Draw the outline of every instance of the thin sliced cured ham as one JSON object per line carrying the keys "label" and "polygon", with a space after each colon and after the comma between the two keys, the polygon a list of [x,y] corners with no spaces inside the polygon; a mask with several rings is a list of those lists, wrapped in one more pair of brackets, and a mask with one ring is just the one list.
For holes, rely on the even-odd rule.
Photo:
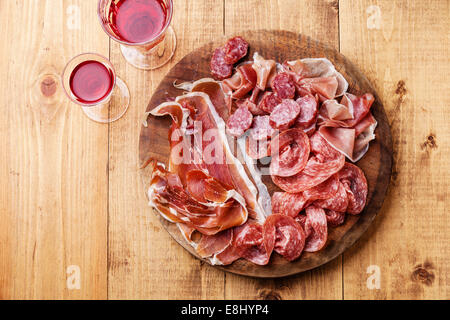
{"label": "thin sliced cured ham", "polygon": [[276,62],[273,60],[268,60],[264,59],[261,55],[259,55],[256,51],[253,56],[253,63],[252,67],[255,71],[257,76],[257,80],[256,85],[259,89],[264,91],[266,88],[269,77],[274,71],[276,67]]}
{"label": "thin sliced cured ham", "polygon": [[[187,149],[197,151],[201,156],[201,167],[208,172],[208,174],[226,186],[230,186],[244,197],[251,216],[258,220],[264,220],[265,216],[257,201],[258,195],[257,189],[247,175],[242,163],[234,156],[230,148],[225,132],[225,122],[218,114],[208,95],[202,92],[193,92],[177,97],[175,102],[171,102],[178,108],[173,108],[178,111],[179,108],[183,109],[183,105],[189,105],[196,110],[191,116],[193,122],[201,124],[200,137],[197,138],[197,143],[192,147]],[[185,164],[181,160],[182,165],[181,169],[193,169]],[[186,176],[186,171],[178,172],[180,176]],[[159,113],[151,113],[154,115],[159,115]]]}
{"label": "thin sliced cured ham", "polygon": [[372,94],[366,94],[362,96],[356,96],[348,93],[343,96],[340,105],[336,102],[323,103],[320,113],[321,115],[321,123],[318,131],[321,135],[328,143],[347,157],[350,161],[355,162],[362,158],[368,149],[369,142],[375,138],[374,131],[376,127],[377,123],[373,117],[369,112],[374,100]]}
{"label": "thin sliced cured ham", "polygon": [[255,71],[252,67],[252,64],[243,64],[236,69],[237,71],[232,77],[224,80],[223,83],[233,90],[232,98],[239,99],[245,96],[249,92],[256,86],[257,76]]}
{"label": "thin sliced cured ham", "polygon": [[168,172],[159,164],[155,166],[148,194],[150,205],[154,208],[166,219],[171,222],[183,223],[189,227],[193,228],[206,235],[213,235],[229,228],[243,224],[247,219],[248,213],[246,208],[244,199],[238,194],[234,192],[230,193],[226,192],[225,201],[218,203],[203,203],[199,202],[186,192],[181,184],[179,179],[173,177],[177,175]]}

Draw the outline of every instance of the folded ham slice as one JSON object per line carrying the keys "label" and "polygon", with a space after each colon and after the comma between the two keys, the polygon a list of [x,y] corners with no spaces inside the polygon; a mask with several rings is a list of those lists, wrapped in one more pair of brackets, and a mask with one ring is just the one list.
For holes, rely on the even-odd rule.
{"label": "folded ham slice", "polygon": [[325,101],[322,105],[319,118],[320,118],[318,131],[321,135],[328,143],[347,157],[350,161],[355,162],[362,158],[368,149],[369,142],[375,138],[374,131],[376,127],[377,123],[375,119],[369,112],[375,98],[370,94],[366,94],[362,96],[356,96],[352,94],[346,93],[338,104],[335,100]]}

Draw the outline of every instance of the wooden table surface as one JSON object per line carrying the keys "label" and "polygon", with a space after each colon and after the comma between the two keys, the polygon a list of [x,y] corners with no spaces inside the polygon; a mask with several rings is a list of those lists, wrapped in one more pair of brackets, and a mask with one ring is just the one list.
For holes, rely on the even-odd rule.
{"label": "wooden table surface", "polygon": [[[100,27],[96,12],[96,0],[0,0],[0,24],[2,31],[0,50],[0,219],[0,299],[425,299],[450,299],[450,251],[449,150],[450,63],[449,59],[450,1],[356,0],[247,0],[176,0],[172,25],[177,35],[177,51],[169,64],[155,71],[140,71],[125,62],[116,43],[110,40]],[[169,237],[147,205],[145,190],[138,172],[138,142],[141,118],[154,89],[168,70],[188,52],[223,35],[237,34],[248,29],[283,29],[305,34],[336,48],[358,66],[372,83],[383,101],[391,126],[394,144],[394,162],[393,177],[384,206],[367,233],[348,251],[323,267],[293,277],[271,280],[257,280],[225,273],[196,260]],[[78,106],[68,101],[62,90],[58,77],[69,58],[83,52],[96,52],[108,56],[131,90],[131,106],[123,118],[109,125],[95,123],[87,118]]]}

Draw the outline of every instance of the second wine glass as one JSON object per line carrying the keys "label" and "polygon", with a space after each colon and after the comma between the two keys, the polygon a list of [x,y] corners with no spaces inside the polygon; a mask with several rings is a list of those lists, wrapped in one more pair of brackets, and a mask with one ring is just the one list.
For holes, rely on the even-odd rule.
{"label": "second wine glass", "polygon": [[172,0],[99,0],[98,5],[98,15],[102,26],[105,32],[114,40],[120,43],[121,51],[127,62],[140,69],[149,70],[156,69],[167,63],[173,55],[176,47],[176,37],[174,32],[170,25],[173,13],[173,4]]}

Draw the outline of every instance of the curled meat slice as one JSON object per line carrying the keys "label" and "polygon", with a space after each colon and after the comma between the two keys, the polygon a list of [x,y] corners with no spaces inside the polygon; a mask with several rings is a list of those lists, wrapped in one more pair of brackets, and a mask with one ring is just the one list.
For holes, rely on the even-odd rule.
{"label": "curled meat slice", "polygon": [[256,116],[253,118],[253,122],[252,126],[250,130],[250,137],[255,140],[261,140],[270,138],[275,132],[275,131],[270,124],[268,115],[263,115],[265,116]]}
{"label": "curled meat slice", "polygon": [[251,113],[246,106],[241,106],[230,116],[227,122],[227,131],[230,135],[238,137],[245,133],[245,131],[251,127],[252,123],[253,117]]}
{"label": "curled meat slice", "polygon": [[300,172],[305,167],[309,157],[310,149],[309,138],[301,129],[294,128],[281,132],[272,140],[270,150],[271,150],[272,160],[270,166],[270,171],[271,175],[276,175],[282,177],[287,177],[292,176]]}
{"label": "curled meat slice", "polygon": [[236,69],[237,71],[232,77],[224,80],[223,83],[233,90],[232,98],[239,99],[243,97],[255,87],[257,78],[256,73],[252,67],[252,65],[247,63],[248,64],[243,64]]}
{"label": "curled meat slice", "polygon": [[296,87],[289,74],[284,72],[281,72],[276,75],[272,81],[271,85],[274,92],[282,99],[292,99],[295,97]]}
{"label": "curled meat slice", "polygon": [[366,203],[367,196],[368,192],[368,188],[367,181],[363,172],[360,168],[354,165],[349,163],[345,163],[345,165],[342,169],[338,174],[339,179],[343,185],[347,193],[348,199],[348,206],[346,211],[350,214],[355,215],[360,213],[363,209]]}
{"label": "curled meat slice", "polygon": [[247,107],[250,112],[254,115],[265,115],[266,113],[262,110],[257,107],[257,105],[248,98],[246,99],[242,99],[236,100],[236,102],[235,103],[238,108],[243,106]]}
{"label": "curled meat slice", "polygon": [[275,107],[279,105],[282,101],[274,92],[266,91],[263,95],[258,105],[258,107],[268,113],[271,113],[274,109]]}
{"label": "curled meat slice", "polygon": [[273,110],[270,115],[270,123],[272,127],[281,130],[285,130],[293,125],[300,112],[300,108],[299,104],[295,101],[291,99],[285,99],[277,106]]}
{"label": "curled meat slice", "polygon": [[266,220],[263,226],[263,231],[269,241],[271,241],[270,246],[274,245],[274,250],[289,261],[292,261],[298,258],[302,253],[305,243],[305,233],[301,225],[291,217],[279,214],[271,214]]}
{"label": "curled meat slice", "polygon": [[256,52],[253,56],[253,64],[252,66],[255,71],[257,75],[257,81],[256,86],[261,90],[265,90],[269,77],[274,70],[277,63],[273,60],[267,60],[265,59]]}
{"label": "curled meat slice", "polygon": [[223,49],[224,48],[217,48],[214,52],[211,59],[210,65],[211,73],[214,78],[218,80],[222,80],[228,78],[232,75],[233,65],[226,62],[225,59],[225,53]]}
{"label": "curled meat slice", "polygon": [[228,190],[218,181],[212,177],[208,176],[204,171],[194,169],[186,173],[186,184],[187,190],[191,197],[197,201],[201,203],[206,203],[210,202],[219,203],[223,203],[228,200],[229,196]]}
{"label": "curled meat slice", "polygon": [[345,220],[345,212],[342,212],[330,210],[326,210],[326,217],[328,225],[332,227],[336,227],[343,224]]}
{"label": "curled meat slice", "polygon": [[238,36],[228,40],[223,49],[225,54],[224,59],[225,62],[229,64],[234,64],[247,55],[248,48],[248,44],[242,37]]}
{"label": "curled meat slice", "polygon": [[202,236],[196,248],[196,252],[203,258],[209,257],[221,252],[231,245],[232,241],[232,236],[233,234],[232,229],[228,229],[219,233],[215,235],[202,235]]}
{"label": "curled meat slice", "polygon": [[325,246],[327,239],[328,232],[327,225],[327,220],[325,212],[322,208],[320,208],[312,205],[306,208],[307,223],[311,226],[311,232],[307,239],[305,244],[304,251],[309,252],[315,252],[321,250]]}
{"label": "curled meat slice", "polygon": [[267,239],[263,231],[262,225],[250,222],[249,222],[244,225],[234,229],[235,235],[233,242],[233,246],[241,258],[242,257],[249,261],[259,265],[265,265],[269,262],[271,254],[273,250],[274,241]]}
{"label": "curled meat slice", "polygon": [[333,99],[336,95],[338,84],[336,77],[323,77],[319,78],[307,78],[300,80],[297,84],[297,91],[302,95],[308,93],[313,95],[317,94],[321,97],[321,101],[329,99]]}
{"label": "curled meat slice", "polygon": [[295,217],[295,221],[297,221],[302,227],[305,233],[306,238],[308,238],[312,231],[311,225],[307,219],[307,218],[306,214],[300,214]]}

